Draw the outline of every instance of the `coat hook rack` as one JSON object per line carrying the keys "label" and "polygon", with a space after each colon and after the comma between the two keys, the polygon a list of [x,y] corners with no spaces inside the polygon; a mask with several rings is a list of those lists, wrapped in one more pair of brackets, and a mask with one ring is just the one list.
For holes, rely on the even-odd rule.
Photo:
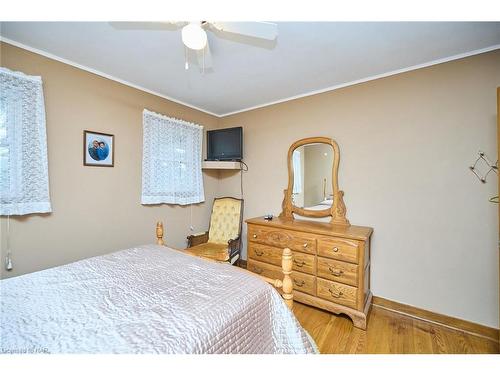
{"label": "coat hook rack", "polygon": [[[486,156],[484,152],[480,151],[478,153],[478,157],[472,166],[468,167],[474,174],[482,183],[486,183],[486,181],[488,174],[492,171],[498,174],[498,160],[494,163],[493,164],[487,156]],[[477,168],[478,163],[485,163],[488,169],[486,173],[482,176],[481,175]]]}

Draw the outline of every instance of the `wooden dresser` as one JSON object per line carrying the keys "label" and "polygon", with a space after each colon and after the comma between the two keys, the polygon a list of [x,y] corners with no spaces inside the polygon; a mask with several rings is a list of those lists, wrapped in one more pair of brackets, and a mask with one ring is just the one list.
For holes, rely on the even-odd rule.
{"label": "wooden dresser", "polygon": [[344,313],[352,319],[355,327],[366,329],[366,322],[371,302],[370,281],[370,238],[373,228],[357,226],[342,226],[323,222],[289,219],[277,216],[269,222],[260,217],[246,220],[248,226],[247,267],[250,271],[272,278],[282,278],[281,259],[283,248],[288,247],[293,251],[293,267],[292,278],[294,286],[294,300],[306,304],[336,313]]}

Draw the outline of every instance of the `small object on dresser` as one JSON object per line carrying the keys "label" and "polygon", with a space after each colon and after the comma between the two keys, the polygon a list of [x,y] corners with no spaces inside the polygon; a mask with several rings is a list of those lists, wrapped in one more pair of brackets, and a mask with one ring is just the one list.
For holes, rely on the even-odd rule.
{"label": "small object on dresser", "polygon": [[264,219],[267,220],[271,220],[273,219],[273,215],[272,214],[268,214],[264,216]]}

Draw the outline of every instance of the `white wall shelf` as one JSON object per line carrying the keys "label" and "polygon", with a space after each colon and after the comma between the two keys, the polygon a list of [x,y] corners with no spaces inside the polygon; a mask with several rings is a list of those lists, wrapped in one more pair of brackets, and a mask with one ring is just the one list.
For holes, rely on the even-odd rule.
{"label": "white wall shelf", "polygon": [[203,169],[221,169],[238,170],[241,168],[240,163],[241,162],[229,161],[203,161],[202,168]]}

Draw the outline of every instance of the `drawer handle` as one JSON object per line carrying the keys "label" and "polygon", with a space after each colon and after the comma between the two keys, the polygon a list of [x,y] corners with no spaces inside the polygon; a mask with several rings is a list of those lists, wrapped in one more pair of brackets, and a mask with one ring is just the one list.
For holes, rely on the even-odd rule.
{"label": "drawer handle", "polygon": [[305,281],[301,280],[299,280],[293,279],[294,283],[299,287],[303,287],[305,285]]}
{"label": "drawer handle", "polygon": [[337,277],[342,275],[345,272],[342,270],[338,270],[331,268],[333,267],[328,267],[328,268],[330,272],[333,276],[337,276]]}
{"label": "drawer handle", "polygon": [[265,253],[263,252],[258,250],[254,250],[254,252],[257,256],[261,256]]}
{"label": "drawer handle", "polygon": [[339,248],[338,247],[334,247],[333,250],[333,252],[338,252],[339,250]]}
{"label": "drawer handle", "polygon": [[263,269],[255,266],[253,268],[255,273],[260,274],[263,272]]}
{"label": "drawer handle", "polygon": [[302,261],[298,262],[297,260],[292,261],[298,266],[296,267],[302,267],[307,264],[305,263],[307,262]]}
{"label": "drawer handle", "polygon": [[303,247],[306,248],[308,247],[308,243],[304,243]]}
{"label": "drawer handle", "polygon": [[253,237],[254,239],[257,238],[257,234],[253,234]]}
{"label": "drawer handle", "polygon": [[332,296],[333,297],[335,298],[339,298],[344,294],[340,291],[333,291],[329,288],[328,290]]}

